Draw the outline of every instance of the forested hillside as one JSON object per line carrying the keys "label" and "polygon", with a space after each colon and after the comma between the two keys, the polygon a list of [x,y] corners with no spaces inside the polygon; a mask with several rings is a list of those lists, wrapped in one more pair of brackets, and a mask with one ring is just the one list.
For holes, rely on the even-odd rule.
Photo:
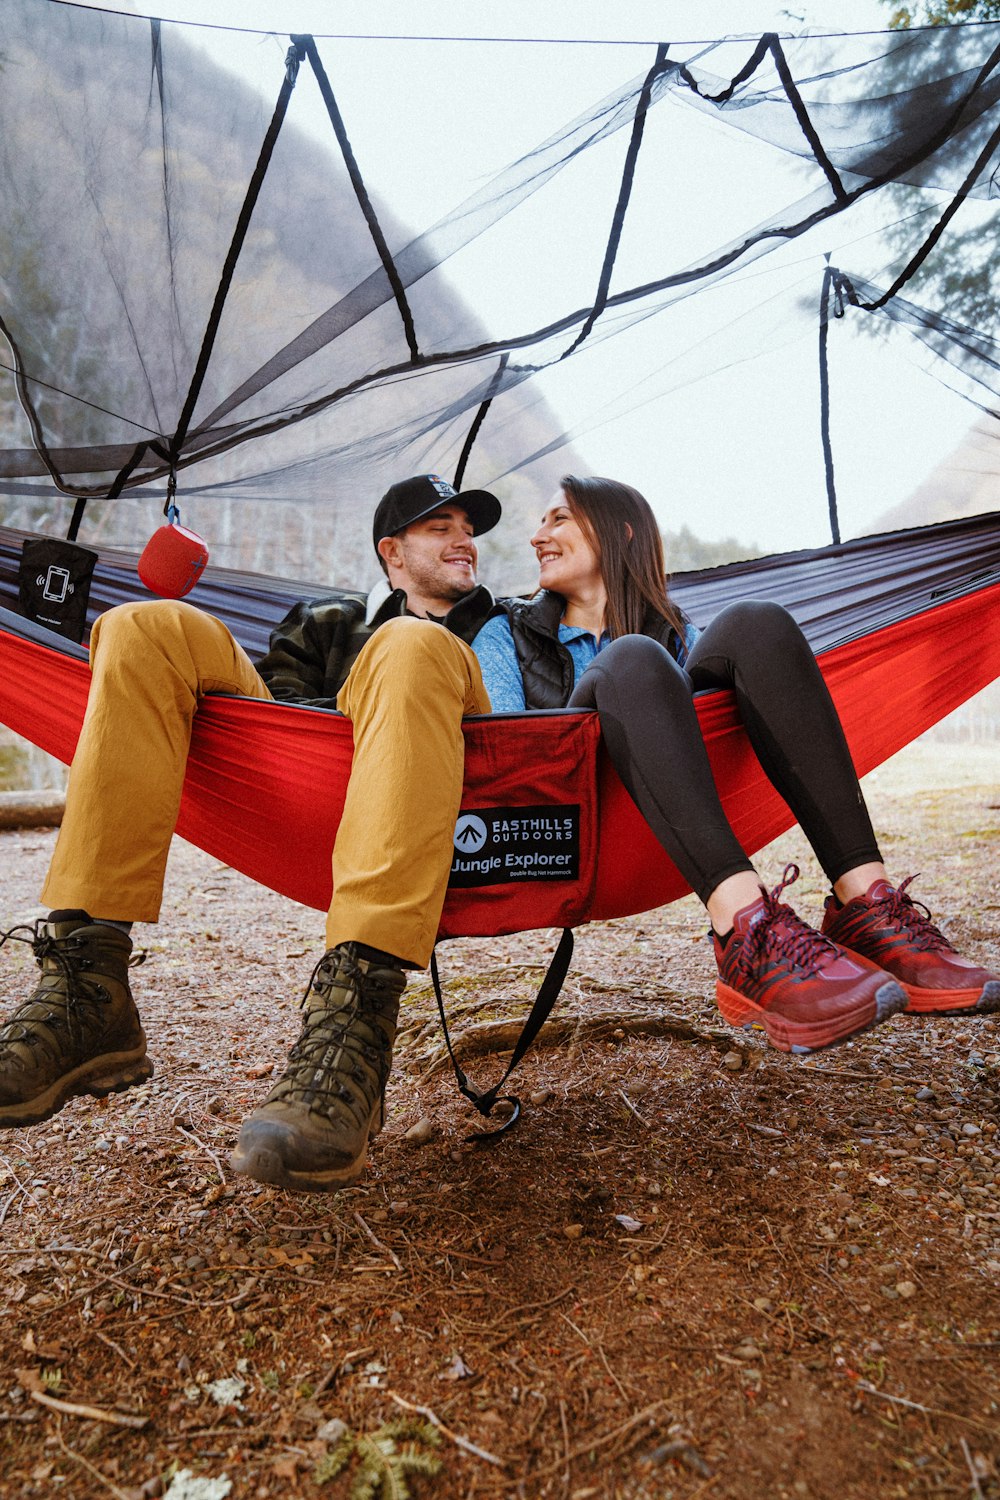
{"label": "forested hillside", "polygon": [[[12,344],[0,344],[0,447],[16,450],[0,466],[0,518],[9,524],[64,533],[74,504],[51,483],[16,391],[11,367],[19,361],[42,442],[68,485],[108,488],[127,453],[144,440],[164,442],[176,431],[238,217],[274,105],[221,67],[178,28],[30,0],[6,0],[0,12],[1,314]],[[395,379],[283,428],[286,414],[398,359],[400,320],[396,305],[378,293],[372,238],[332,135],[328,149],[297,127],[290,107],[256,205],[191,424],[217,437],[270,423],[275,430],[178,471],[182,519],[206,535],[215,563],[352,584],[369,577],[371,503],[399,475],[431,469],[451,476],[478,405],[484,371],[462,365]],[[527,383],[506,394],[480,435],[464,482],[483,485],[560,436],[558,417]],[[564,446],[524,477],[498,479],[507,515],[487,554],[493,579],[507,589],[530,583],[529,524],[576,455]],[[415,276],[408,296],[421,349],[484,337],[474,312],[442,280]],[[163,477],[143,491],[89,501],[80,541],[138,545],[159,524]],[[383,232],[394,257],[412,242],[415,227],[399,223],[370,185]],[[290,352],[285,373],[268,364]],[[297,87],[316,86],[304,71]]]}

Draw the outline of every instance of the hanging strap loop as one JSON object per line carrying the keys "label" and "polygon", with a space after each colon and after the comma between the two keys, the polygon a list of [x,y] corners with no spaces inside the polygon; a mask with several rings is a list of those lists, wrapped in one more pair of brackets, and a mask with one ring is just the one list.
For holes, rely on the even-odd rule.
{"label": "hanging strap loop", "polygon": [[446,1018],[435,951],[431,956],[430,971],[447,1050],[453,1066],[460,1091],[481,1115],[488,1117],[498,1101],[512,1105],[512,1113],[504,1123],[494,1130],[473,1132],[465,1138],[470,1141],[489,1141],[508,1131],[520,1117],[520,1100],[515,1096],[500,1093],[507,1080],[534,1040],[551,1011],[564,983],[574,949],[573,929],[565,928],[563,932],[526,1021],[515,1045],[507,1068],[500,1080],[488,1090],[480,1092],[473,1087],[458,1062],[452,1044]]}
{"label": "hanging strap loop", "polygon": [[166,500],[163,509],[163,513],[170,525],[176,524],[179,520],[180,513],[176,501],[177,480],[176,469],[172,464],[168,475]]}

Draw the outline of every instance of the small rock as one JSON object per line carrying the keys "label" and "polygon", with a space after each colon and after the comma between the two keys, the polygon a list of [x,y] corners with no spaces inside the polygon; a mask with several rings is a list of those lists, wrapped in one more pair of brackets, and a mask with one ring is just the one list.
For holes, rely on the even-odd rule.
{"label": "small rock", "polygon": [[629,1233],[634,1233],[643,1227],[642,1222],[627,1214],[615,1214],[615,1220]]}
{"label": "small rock", "polygon": [[579,1223],[572,1223],[563,1226],[563,1233],[565,1237],[572,1240],[579,1239],[583,1234],[583,1225]]}
{"label": "small rock", "polygon": [[963,1135],[970,1138],[981,1134],[981,1130],[979,1126],[971,1122],[962,1125],[961,1130]]}
{"label": "small rock", "polygon": [[542,1088],[537,1090],[529,1095],[529,1102],[533,1105],[538,1106],[543,1104],[553,1097],[553,1090],[549,1088]]}
{"label": "small rock", "polygon": [[730,1071],[740,1071],[744,1065],[744,1059],[743,1054],[735,1050],[731,1050],[724,1055],[721,1061],[723,1067]]}
{"label": "small rock", "polygon": [[318,1440],[331,1444],[337,1444],[348,1430],[348,1424],[339,1418],[333,1418],[323,1423],[318,1429],[316,1435]]}
{"label": "small rock", "polygon": [[444,1380],[455,1381],[467,1379],[473,1376],[474,1372],[466,1363],[460,1353],[455,1353],[451,1364],[446,1371],[440,1373],[438,1378]]}
{"label": "small rock", "polygon": [[932,1088],[924,1086],[917,1091],[915,1097],[918,1102],[930,1102],[935,1100],[936,1096]]}
{"label": "small rock", "polygon": [[896,1283],[895,1290],[899,1297],[905,1299],[909,1299],[916,1295],[918,1289],[915,1283],[907,1280]]}
{"label": "small rock", "polygon": [[434,1135],[434,1124],[430,1117],[425,1116],[405,1132],[404,1139],[414,1145],[422,1145],[428,1143]]}

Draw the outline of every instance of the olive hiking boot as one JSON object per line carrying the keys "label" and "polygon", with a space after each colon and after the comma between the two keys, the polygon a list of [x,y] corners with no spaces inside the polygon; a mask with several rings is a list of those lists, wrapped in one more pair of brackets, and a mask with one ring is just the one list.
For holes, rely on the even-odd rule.
{"label": "olive hiking boot", "polygon": [[30,942],[42,974],[36,988],[0,1028],[0,1127],[25,1126],[45,1120],[61,1109],[73,1096],[89,1094],[100,1098],[150,1079],[154,1067],[146,1055],[146,1040],[127,980],[132,941],[126,934],[110,926],[95,924],[84,911],[56,911],[43,921],[0,935],[0,946],[9,939]]}
{"label": "olive hiking boot", "polygon": [[306,1191],[334,1191],[357,1180],[365,1166],[369,1138],[380,1130],[384,1121],[384,1093],[390,1071],[400,997],[406,982],[402,968],[359,955],[358,944],[346,943],[329,950],[317,965],[301,1005],[305,1012],[302,1031],[289,1056],[288,1068],[263,1103],[243,1123],[231,1162],[235,1172],[269,1184]]}

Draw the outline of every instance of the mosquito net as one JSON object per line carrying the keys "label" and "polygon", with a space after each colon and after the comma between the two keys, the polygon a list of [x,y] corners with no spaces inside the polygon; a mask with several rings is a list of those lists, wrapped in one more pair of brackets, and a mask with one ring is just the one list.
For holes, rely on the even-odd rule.
{"label": "mosquito net", "polygon": [[[372,501],[401,474],[431,470],[498,492],[506,519],[488,548],[490,582],[507,591],[531,584],[527,523],[567,469],[606,469],[602,433],[634,433],[635,469],[615,474],[646,489],[668,527],[689,519],[708,535],[728,526],[720,498],[737,494],[742,532],[773,550],[768,516],[795,517],[779,546],[810,546],[876,526],[908,459],[932,426],[907,414],[908,387],[884,352],[892,344],[943,375],[945,401],[972,398],[982,440],[992,443],[998,369],[988,248],[1000,127],[1000,24],[838,37],[724,39],[637,48],[378,42],[230,34],[44,0],[6,0],[0,12],[0,522],[93,543],[139,545],[159,521],[168,483],[175,480],[184,520],[205,534],[217,563],[356,586],[369,576]],[[856,480],[861,427],[901,432],[901,460]],[[857,370],[859,360],[880,394],[875,409]],[[954,281],[957,244],[969,273]],[[848,415],[861,387],[865,418]]]}

